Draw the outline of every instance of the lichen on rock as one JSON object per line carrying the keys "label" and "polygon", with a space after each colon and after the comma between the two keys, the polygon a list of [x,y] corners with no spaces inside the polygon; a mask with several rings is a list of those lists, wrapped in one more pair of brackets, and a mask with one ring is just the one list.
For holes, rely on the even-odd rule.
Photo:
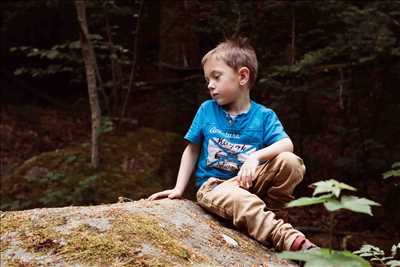
{"label": "lichen on rock", "polygon": [[[296,266],[286,261],[277,259],[274,253],[252,239],[221,222],[190,200],[173,200],[165,199],[157,201],[140,200],[140,201],[94,206],[71,207],[27,210],[26,211],[4,212],[1,221],[1,266],[161,266]],[[222,235],[228,236],[237,242],[237,246],[228,245]]]}

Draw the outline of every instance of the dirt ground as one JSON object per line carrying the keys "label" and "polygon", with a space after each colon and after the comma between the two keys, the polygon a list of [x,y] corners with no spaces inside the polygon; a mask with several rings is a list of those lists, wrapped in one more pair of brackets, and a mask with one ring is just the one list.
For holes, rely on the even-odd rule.
{"label": "dirt ground", "polygon": [[[18,106],[3,105],[1,109],[0,140],[1,175],[5,175],[24,161],[40,153],[66,147],[71,145],[90,141],[90,118],[89,113],[74,111],[65,112],[48,107]],[[400,242],[400,234],[399,227],[392,218],[390,212],[396,213],[395,210],[385,212],[382,208],[378,208],[374,210],[374,217],[346,212],[339,212],[335,217],[335,227],[333,233],[333,247],[339,249],[347,249],[351,251],[359,249],[361,245],[367,243],[378,246],[388,252],[393,244]],[[329,214],[322,206],[310,206],[310,207],[290,209],[289,222],[301,230],[313,241],[319,245],[325,247],[329,245]],[[373,200],[382,201],[390,189],[386,182],[370,181],[367,190],[376,196]],[[312,190],[305,192],[298,192],[298,196],[311,195]]]}

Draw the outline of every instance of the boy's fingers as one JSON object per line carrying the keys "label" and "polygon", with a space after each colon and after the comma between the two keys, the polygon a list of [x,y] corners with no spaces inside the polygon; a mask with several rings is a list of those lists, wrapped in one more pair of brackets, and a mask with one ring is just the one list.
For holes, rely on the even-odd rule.
{"label": "boy's fingers", "polygon": [[157,199],[159,193],[156,193],[152,195],[147,199],[149,200],[153,200]]}
{"label": "boy's fingers", "polygon": [[162,191],[164,192],[159,192],[152,195],[147,199],[149,200],[155,200],[162,197],[166,195],[166,192]]}
{"label": "boy's fingers", "polygon": [[247,177],[246,181],[246,185],[248,190],[251,186],[252,184],[252,181],[251,176],[247,176],[246,179]]}

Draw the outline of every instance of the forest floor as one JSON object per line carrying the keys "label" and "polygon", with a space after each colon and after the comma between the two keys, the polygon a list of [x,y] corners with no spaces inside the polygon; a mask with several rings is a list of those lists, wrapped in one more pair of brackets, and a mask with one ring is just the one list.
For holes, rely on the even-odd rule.
{"label": "forest floor", "polygon": [[[29,158],[44,152],[90,141],[90,118],[89,113],[74,111],[67,112],[48,107],[40,107],[30,106],[26,107],[3,105],[1,112],[0,137],[0,174],[5,175]],[[395,223],[390,213],[378,208],[373,210],[375,216],[361,215],[348,212],[340,212],[335,216],[336,224],[334,229],[333,246],[337,249],[345,248],[352,251],[359,249],[361,245],[367,243],[378,246],[385,250],[388,255],[392,245],[400,241],[399,225]],[[329,215],[321,205],[308,207],[291,209],[289,220],[295,227],[300,229],[314,242],[324,247],[329,246]],[[368,181],[366,190],[373,192],[375,202],[383,201],[383,197],[388,193],[389,187],[382,182]],[[310,195],[311,191],[297,193],[299,195]]]}

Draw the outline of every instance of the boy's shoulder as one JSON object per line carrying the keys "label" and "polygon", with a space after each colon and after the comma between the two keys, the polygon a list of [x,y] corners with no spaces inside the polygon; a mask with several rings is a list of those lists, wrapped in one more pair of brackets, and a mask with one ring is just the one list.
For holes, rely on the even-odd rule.
{"label": "boy's shoulder", "polygon": [[262,104],[258,103],[254,101],[252,101],[254,108],[256,112],[262,115],[267,116],[275,115],[275,112],[270,108],[269,108]]}
{"label": "boy's shoulder", "polygon": [[200,106],[200,107],[205,108],[213,107],[213,106],[217,105],[215,101],[216,100],[210,99],[208,99],[203,102],[202,103]]}

